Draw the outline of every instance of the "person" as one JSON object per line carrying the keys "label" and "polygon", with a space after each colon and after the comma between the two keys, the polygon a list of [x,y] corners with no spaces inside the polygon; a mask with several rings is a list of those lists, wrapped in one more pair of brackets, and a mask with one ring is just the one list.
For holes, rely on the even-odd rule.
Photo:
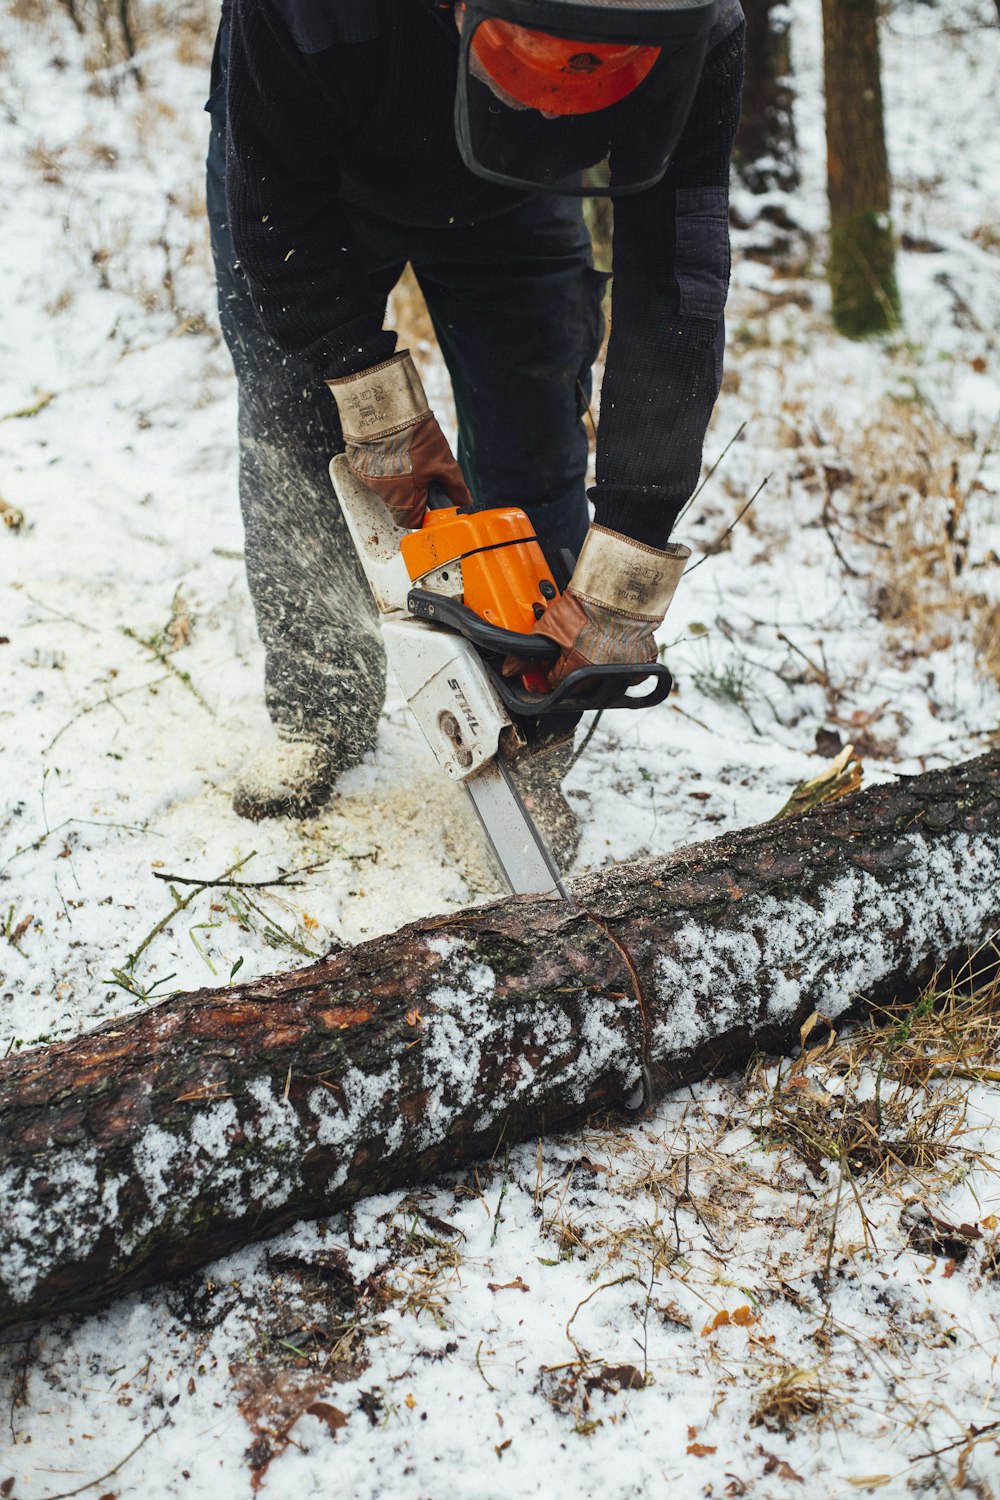
{"label": "person", "polygon": [[[720,388],[729,267],[728,172],[741,98],[744,23],[738,0],[225,0],[213,59],[207,193],[221,325],[238,376],[239,474],[248,579],[265,656],[265,694],[276,740],[242,771],[233,804],[242,816],[309,815],[325,804],[339,776],[372,750],[385,687],[375,614],[327,477],[330,455],[346,449],[351,466],[405,526],[419,526],[433,480],[458,504],[523,506],[549,559],[565,548],[577,559],[570,585],[537,626],[562,647],[551,680],[584,663],[654,660],[654,639],[688,552],[669,533],[698,479],[705,431]],[[452,384],[459,433],[455,456],[432,413],[411,356],[384,325],[387,298],[408,261],[417,277]],[[588,442],[583,419],[603,330],[604,274],[595,269],[581,198],[593,190],[614,196],[612,316],[597,443],[593,523],[587,509]]]}

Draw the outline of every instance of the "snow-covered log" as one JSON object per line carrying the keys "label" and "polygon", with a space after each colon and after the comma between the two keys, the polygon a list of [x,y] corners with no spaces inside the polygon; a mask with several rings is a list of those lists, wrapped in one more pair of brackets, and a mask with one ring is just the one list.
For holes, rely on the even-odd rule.
{"label": "snow-covered log", "polygon": [[303,970],[244,986],[182,995],[66,1042],[0,1064],[0,1323],[95,1306],[109,1297],[191,1269],[301,1217],[329,1213],[364,1194],[426,1181],[515,1141],[573,1125],[598,1110],[636,1108],[643,1097],[740,1063],[751,1050],[786,1048],[813,1010],[833,1021],[859,1000],[884,1001],[990,941],[1000,923],[1000,752],[958,767],[877,787],[803,817],[744,830],[655,862],[617,866],[576,883],[569,902],[516,899],[418,923]]}

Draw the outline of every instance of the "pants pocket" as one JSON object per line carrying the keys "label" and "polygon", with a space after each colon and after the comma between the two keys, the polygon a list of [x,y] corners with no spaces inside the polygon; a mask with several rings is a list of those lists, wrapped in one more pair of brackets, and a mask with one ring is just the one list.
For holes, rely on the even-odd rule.
{"label": "pants pocket", "polygon": [[676,197],[676,245],[675,270],[680,296],[679,310],[682,316],[716,321],[722,316],[728,292],[731,259],[728,220],[728,193],[725,186],[699,189],[678,189]]}

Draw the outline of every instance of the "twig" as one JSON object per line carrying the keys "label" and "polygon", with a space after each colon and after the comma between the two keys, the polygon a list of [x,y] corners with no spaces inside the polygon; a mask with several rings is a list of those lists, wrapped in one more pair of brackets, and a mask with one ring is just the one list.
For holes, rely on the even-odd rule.
{"label": "twig", "polygon": [[105,697],[97,702],[84,706],[80,711],[68,720],[56,734],[42,752],[44,754],[51,750],[65,732],[83,717],[104,706],[114,706],[115,700],[146,689],[150,690],[166,680],[168,676],[164,675],[148,682],[139,684],[112,695],[105,694]]}
{"label": "twig", "polygon": [[830,690],[831,685],[828,673],[809,658],[807,654],[782,632],[778,630],[777,635],[778,639],[788,646],[791,650],[801,657],[814,672],[819,682],[825,689]]}
{"label": "twig", "polygon": [[266,889],[278,886],[301,886],[304,882],[291,879],[295,875],[312,873],[323,868],[330,861],[321,862],[286,872],[272,880],[245,882],[228,879],[225,875],[216,879],[208,879],[193,877],[183,877],[158,871],[153,872],[154,878],[167,882],[180,885],[197,885],[202,889],[214,887],[226,887],[239,890]]}
{"label": "twig", "polygon": [[566,1336],[573,1347],[581,1363],[586,1365],[589,1361],[589,1357],[579,1346],[570,1331],[571,1326],[580,1310],[601,1291],[629,1282],[636,1282],[644,1286],[643,1280],[631,1271],[608,1282],[600,1284],[579,1302],[567,1322],[565,1329]]}
{"label": "twig", "polygon": [[491,1383],[484,1373],[480,1360],[480,1352],[483,1342],[481,1338],[475,1352],[475,1361],[476,1367],[490,1391],[496,1391],[497,1388]]}
{"label": "twig", "polygon": [[86,631],[93,632],[94,627],[85,621],[57,609],[26,590],[25,597],[42,609],[47,610],[57,618],[73,624]]}
{"label": "twig", "polygon": [[821,523],[837,559],[848,576],[856,578],[861,576],[858,570],[851,565],[843,554],[833,532],[830,522],[831,513],[839,525],[839,519],[832,507],[828,496],[822,508]]}
{"label": "twig", "polygon": [[156,1427],[147,1432],[140,1440],[116,1465],[100,1476],[72,1490],[58,1493],[54,1495],[43,1497],[43,1500],[66,1500],[96,1486],[120,1471],[124,1466],[144,1445],[151,1437],[157,1434],[166,1423],[167,1418]]}
{"label": "twig", "polygon": [[587,749],[600,723],[604,710],[598,710],[579,747],[574,753],[567,770],[567,774],[571,771]]}
{"label": "twig", "polygon": [[672,711],[686,718],[697,725],[701,729],[709,733],[713,732],[709,727],[700,720],[685,710],[681,708],[674,702],[669,705]]}
{"label": "twig", "polygon": [[755,491],[732,522],[711,545],[707,547],[698,561],[686,568],[683,576],[687,576],[711,556],[716,553],[725,539],[734,529],[758,497],[772,476],[768,474],[760,483]]}
{"label": "twig", "polygon": [[744,420],[705,475],[689,499],[682,508],[677,517],[677,523],[681,520],[693,504],[725,458],[730,449],[741,436],[747,425],[746,419]]}
{"label": "twig", "polygon": [[185,670],[177,667],[155,639],[144,639],[131,627],[126,626],[121,628],[124,635],[146,649],[172,673],[188,689],[203,708],[214,718],[216,714],[194,683],[189,673]]}
{"label": "twig", "polygon": [[976,1442],[1000,1427],[1000,1421],[995,1421],[978,1429],[974,1424],[970,1424],[970,1433],[949,1444],[937,1449],[915,1455],[909,1462],[913,1463],[926,1458],[935,1457],[952,1450],[957,1447]]}
{"label": "twig", "polygon": [[212,884],[219,884],[254,857],[256,850],[231,866],[217,881],[205,883],[197,886],[185,897],[178,897],[175,891],[170,891],[175,897],[175,906],[153,928],[134,951],[128,955],[124,968],[125,972],[132,972],[138,959],[154,939],[168,925],[171,920],[188,906],[193,899]]}
{"label": "twig", "polygon": [[35,402],[27,406],[0,415],[0,422],[30,418],[38,414],[55,399],[55,393],[49,392],[39,392]]}

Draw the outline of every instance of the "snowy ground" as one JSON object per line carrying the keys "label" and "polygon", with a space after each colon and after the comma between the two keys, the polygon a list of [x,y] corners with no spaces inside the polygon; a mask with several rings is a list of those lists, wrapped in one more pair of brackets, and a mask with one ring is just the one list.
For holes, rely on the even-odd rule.
{"label": "snowy ground", "polygon": [[[995,1369],[1000,1347],[996,1086],[987,1077],[996,1034],[983,1016],[960,1026],[971,1077],[945,1085],[932,1075],[944,1041],[929,1035],[919,1068],[906,1026],[851,1040],[799,1071],[766,1067],[669,1099],[645,1123],[541,1142],[425,1192],[381,1198],[86,1320],[49,1324],[1,1349],[0,1493],[20,1497],[248,1492],[427,1497],[549,1494],[718,1496],[1000,1493]],[[0,540],[0,1051],[46,1043],[168,992],[280,970],[417,917],[496,894],[471,821],[393,697],[374,762],[349,775],[326,815],[305,825],[249,826],[233,816],[228,799],[243,752],[265,736],[261,665],[241,563],[231,370],[215,328],[200,192],[208,38],[178,24],[146,38],[141,93],[125,73],[84,69],[85,43],[59,10],[39,21],[23,3],[0,18],[1,201]],[[679,687],[667,710],[605,718],[567,783],[585,828],[575,870],[669,848],[767,817],[844,742],[858,745],[868,780],[975,755],[998,732],[1000,657],[1000,218],[1000,49],[992,0],[893,6],[882,37],[906,332],[862,348],[830,333],[822,259],[823,161],[818,6],[797,0],[795,28],[803,186],[792,208],[804,233],[782,271],[760,257],[761,226],[738,234],[726,383],[706,449],[710,462],[735,440],[678,533],[705,559],[684,585],[662,639]],[[851,1144],[881,1063],[894,1099],[889,1140],[844,1175],[815,1145],[816,1126]],[[301,884],[239,894],[210,886],[158,931],[175,904],[169,876],[210,881],[237,865],[248,880],[301,871]],[[441,391],[441,371],[425,349],[429,388]]]}

